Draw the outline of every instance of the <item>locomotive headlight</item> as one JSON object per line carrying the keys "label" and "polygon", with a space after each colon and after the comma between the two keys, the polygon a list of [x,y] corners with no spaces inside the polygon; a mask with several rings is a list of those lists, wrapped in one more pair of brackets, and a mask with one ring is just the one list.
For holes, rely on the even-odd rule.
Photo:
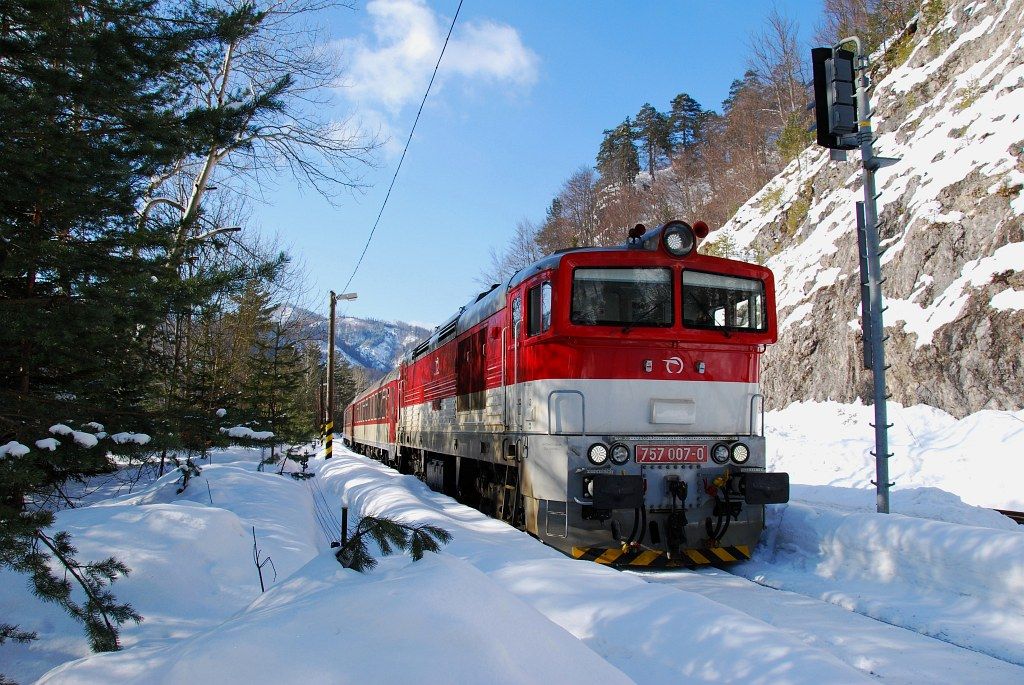
{"label": "locomotive headlight", "polygon": [[724,443],[719,443],[713,447],[711,454],[712,458],[716,463],[723,464],[729,460],[730,452],[728,445]]}
{"label": "locomotive headlight", "polygon": [[603,444],[599,443],[594,443],[589,449],[587,453],[588,460],[594,465],[601,466],[607,462],[609,455],[607,447]]}
{"label": "locomotive headlight", "polygon": [[623,444],[616,444],[611,451],[611,459],[614,464],[619,465],[623,465],[629,460],[630,454],[629,448]]}
{"label": "locomotive headlight", "polygon": [[679,257],[687,256],[694,250],[696,242],[694,234],[691,228],[685,222],[672,222],[665,227],[663,234],[663,242],[667,251],[674,256]]}
{"label": "locomotive headlight", "polygon": [[738,443],[732,446],[731,456],[734,462],[738,464],[743,464],[749,459],[750,453],[749,449],[744,443]]}

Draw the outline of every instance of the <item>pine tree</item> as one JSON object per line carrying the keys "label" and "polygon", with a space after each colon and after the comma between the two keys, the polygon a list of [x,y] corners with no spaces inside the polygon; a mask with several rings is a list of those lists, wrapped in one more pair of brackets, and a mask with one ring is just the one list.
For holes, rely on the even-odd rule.
{"label": "pine tree", "polygon": [[397,551],[409,551],[414,562],[420,560],[425,552],[438,552],[442,544],[447,544],[451,539],[451,534],[443,528],[426,524],[412,525],[384,517],[366,516],[361,519],[354,532],[338,550],[334,555],[343,566],[360,572],[372,570],[378,563],[369,551],[368,542],[373,539],[382,555],[389,555]]}
{"label": "pine tree", "polygon": [[654,173],[659,161],[668,155],[671,149],[669,117],[658,111],[648,103],[644,103],[634,120],[633,133],[646,162],[646,166],[652,182],[654,178]]}
{"label": "pine tree", "polygon": [[633,125],[628,116],[622,123],[613,129],[605,130],[604,135],[597,157],[597,169],[604,185],[624,185],[631,184],[640,170],[639,158],[634,143]]}
{"label": "pine tree", "polygon": [[[166,4],[156,0],[37,0],[0,3],[0,154],[0,384],[0,439],[34,445],[56,418],[81,425],[90,419],[143,431],[153,424],[154,414],[143,410],[156,373],[150,352],[151,334],[174,298],[183,296],[167,267],[167,235],[157,223],[140,227],[135,213],[148,179],[165,172],[172,162],[196,150],[202,133],[220,129],[214,111],[180,107],[182,89],[194,77],[195,57],[230,26],[236,29],[252,19],[251,6],[227,13],[189,2]],[[0,462],[0,564],[28,574],[39,598],[56,602],[84,624],[94,650],[117,649],[119,625],[138,618],[130,606],[117,603],[106,586],[128,570],[113,559],[81,565],[66,533],[45,533],[53,516],[26,508],[27,498],[111,467],[104,449],[76,449],[65,443],[52,455],[39,450]],[[75,584],[87,594],[84,605],[70,599]],[[51,559],[65,569],[64,579],[50,571]],[[174,22],[161,19],[163,9],[173,13]]]}
{"label": "pine tree", "polygon": [[316,433],[316,422],[302,393],[308,373],[307,357],[287,323],[280,315],[280,311],[265,284],[254,282],[247,287],[239,301],[236,315],[249,323],[242,340],[247,347],[244,356],[244,373],[239,390],[241,415],[254,427],[274,433],[271,459],[277,445],[306,440]]}
{"label": "pine tree", "polygon": [[680,93],[671,100],[671,111],[669,117],[669,125],[671,133],[672,150],[688,149],[696,145],[702,138],[702,125],[704,118],[704,111],[701,105],[687,93]]}

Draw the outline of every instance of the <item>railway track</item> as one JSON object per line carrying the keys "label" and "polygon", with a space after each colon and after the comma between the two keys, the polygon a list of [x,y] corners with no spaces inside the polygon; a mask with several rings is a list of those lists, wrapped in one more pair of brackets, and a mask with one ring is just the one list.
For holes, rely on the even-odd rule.
{"label": "railway track", "polygon": [[1020,525],[1024,525],[1024,512],[1008,510],[996,509],[994,510],[1013,520]]}

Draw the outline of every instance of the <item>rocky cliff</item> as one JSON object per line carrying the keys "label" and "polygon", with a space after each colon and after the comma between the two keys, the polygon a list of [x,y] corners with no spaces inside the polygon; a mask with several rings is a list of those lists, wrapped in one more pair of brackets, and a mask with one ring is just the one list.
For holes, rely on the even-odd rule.
{"label": "rocky cliff", "polygon": [[[927,403],[959,416],[982,409],[1024,407],[1024,91],[1024,0],[946,2],[944,14],[933,11],[913,22],[872,60],[877,65],[872,96],[877,154],[902,160],[878,173],[883,266],[889,391],[902,404]],[[862,370],[859,278],[854,203],[862,197],[859,153],[852,153],[850,162],[831,162],[826,150],[811,147],[753,198],[716,234],[729,237],[741,255],[762,259],[776,273],[781,340],[767,352],[763,373],[770,406],[779,407],[801,399],[850,401],[870,398],[870,372]]]}

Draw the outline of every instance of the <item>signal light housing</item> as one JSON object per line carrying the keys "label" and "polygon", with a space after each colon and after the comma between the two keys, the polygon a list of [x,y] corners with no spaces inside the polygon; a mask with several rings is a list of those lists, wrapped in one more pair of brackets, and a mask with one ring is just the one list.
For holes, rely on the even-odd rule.
{"label": "signal light housing", "polygon": [[696,248],[696,235],[690,225],[682,221],[672,221],[665,225],[662,232],[662,243],[669,254],[676,257],[685,257],[691,254]]}
{"label": "signal light housing", "polygon": [[812,60],[817,144],[833,149],[848,150],[859,148],[859,143],[855,135],[858,129],[856,73],[854,53],[846,50],[821,47],[812,49]]}

